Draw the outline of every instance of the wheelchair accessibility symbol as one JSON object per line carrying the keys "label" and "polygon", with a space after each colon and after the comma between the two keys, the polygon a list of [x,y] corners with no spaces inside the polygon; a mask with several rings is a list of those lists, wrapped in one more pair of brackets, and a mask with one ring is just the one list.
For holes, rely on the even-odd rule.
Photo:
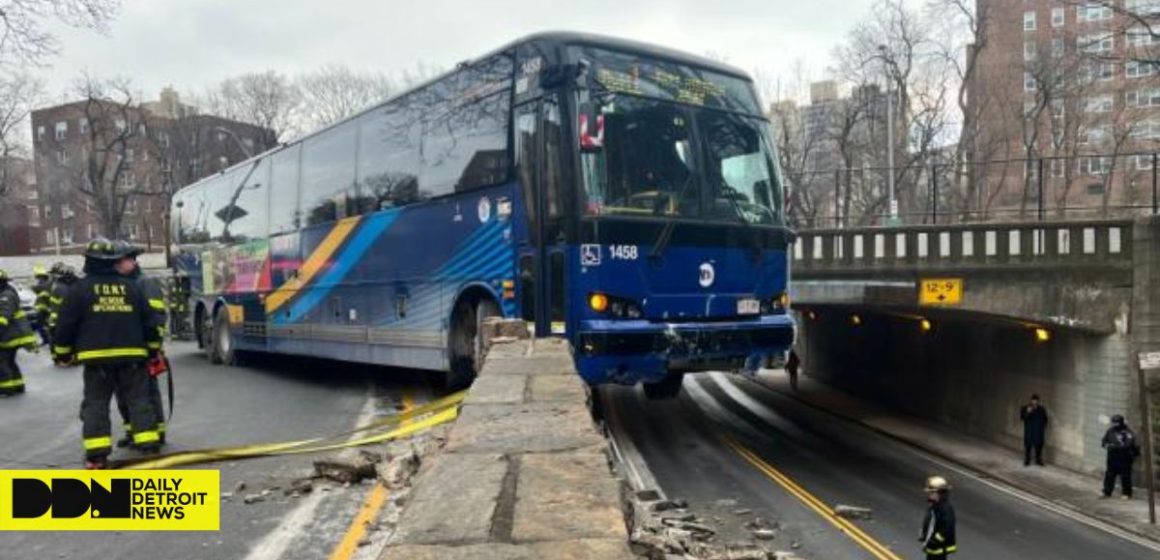
{"label": "wheelchair accessibility symbol", "polygon": [[599,266],[601,263],[601,246],[598,244],[582,244],[580,248],[580,258],[582,266]]}

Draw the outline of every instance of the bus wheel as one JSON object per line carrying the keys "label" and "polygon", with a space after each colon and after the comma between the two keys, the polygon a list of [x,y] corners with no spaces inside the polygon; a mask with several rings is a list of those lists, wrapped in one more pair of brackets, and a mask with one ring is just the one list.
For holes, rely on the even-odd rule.
{"label": "bus wheel", "polygon": [[476,309],[472,302],[463,300],[456,305],[453,315],[449,336],[450,358],[450,367],[445,376],[443,385],[445,390],[452,392],[467,388],[472,382],[475,372],[473,360],[473,354],[476,325]]}
{"label": "bus wheel", "polygon": [[233,365],[239,365],[238,355],[228,321],[228,314],[224,308],[216,312],[212,331],[211,362],[218,364]]}
{"label": "bus wheel", "polygon": [[491,299],[483,299],[477,303],[467,300],[461,301],[457,304],[452,320],[450,339],[451,360],[450,369],[445,378],[444,387],[447,391],[457,391],[467,388],[472,382],[482,366],[482,358],[484,350],[482,336],[482,328],[483,319],[501,314],[497,305]]}
{"label": "bus wheel", "polygon": [[679,394],[684,376],[684,373],[670,373],[661,381],[654,383],[645,383],[642,388],[646,397],[651,400],[663,400],[675,398]]}

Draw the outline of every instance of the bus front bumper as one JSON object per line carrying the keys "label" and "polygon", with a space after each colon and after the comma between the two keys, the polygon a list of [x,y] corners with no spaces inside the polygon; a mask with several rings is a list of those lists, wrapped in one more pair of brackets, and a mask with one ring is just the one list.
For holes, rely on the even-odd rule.
{"label": "bus front bumper", "polygon": [[765,315],[756,320],[732,322],[657,323],[643,320],[613,321],[604,320],[582,321],[576,343],[576,364],[583,379],[590,384],[627,384],[658,382],[670,373],[741,369],[748,364],[761,364],[780,359],[794,342],[794,323],[789,315]]}

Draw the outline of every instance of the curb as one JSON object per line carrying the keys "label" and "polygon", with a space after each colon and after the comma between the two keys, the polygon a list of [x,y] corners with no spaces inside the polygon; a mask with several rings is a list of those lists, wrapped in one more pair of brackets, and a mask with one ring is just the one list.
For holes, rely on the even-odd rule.
{"label": "curb", "polygon": [[1020,487],[1019,483],[1005,476],[986,471],[933,448],[875,427],[849,415],[827,409],[796,394],[753,380],[749,380],[761,387],[798,402],[811,408],[862,427],[891,440],[908,446],[955,465],[980,478],[996,481],[1021,492],[1031,495],[1062,508],[1091,521],[1110,526],[1150,542],[1160,544],[1160,540],[1156,536],[1145,533],[1123,523],[1094,516],[1077,506]]}

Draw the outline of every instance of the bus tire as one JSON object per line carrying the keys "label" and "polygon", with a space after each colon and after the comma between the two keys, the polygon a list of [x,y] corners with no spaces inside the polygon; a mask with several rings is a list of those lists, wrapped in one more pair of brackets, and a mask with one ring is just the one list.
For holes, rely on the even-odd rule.
{"label": "bus tire", "polygon": [[449,346],[451,359],[450,368],[444,379],[444,389],[451,392],[465,389],[470,386],[482,366],[482,358],[484,350],[482,336],[482,324],[486,318],[500,315],[501,311],[496,303],[487,297],[476,302],[469,299],[461,300],[456,306],[452,318]]}
{"label": "bus tire", "polygon": [[233,365],[239,365],[239,355],[233,335],[229,327],[228,314],[223,307],[215,314],[212,332],[212,341],[211,362],[216,364]]}
{"label": "bus tire", "polygon": [[644,393],[647,399],[652,400],[665,400],[677,397],[681,389],[684,373],[669,373],[663,380],[653,383],[644,383],[642,387]]}

